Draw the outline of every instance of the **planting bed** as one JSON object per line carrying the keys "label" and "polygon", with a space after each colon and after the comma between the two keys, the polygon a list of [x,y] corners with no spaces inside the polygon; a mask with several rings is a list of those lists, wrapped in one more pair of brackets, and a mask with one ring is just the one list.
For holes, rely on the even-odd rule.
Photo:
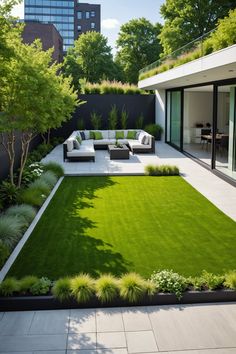
{"label": "planting bed", "polygon": [[236,246],[236,223],[226,216],[189,185],[180,177],[130,177],[66,177],[62,183],[29,239],[8,274],[19,278],[30,273],[39,276],[48,276],[51,280],[67,275],[71,276],[83,272],[96,276],[109,272],[117,276],[130,271],[134,271],[148,278],[155,269],[172,269],[186,276],[200,274],[203,269],[213,273],[224,273],[228,270],[236,268],[235,250]]}

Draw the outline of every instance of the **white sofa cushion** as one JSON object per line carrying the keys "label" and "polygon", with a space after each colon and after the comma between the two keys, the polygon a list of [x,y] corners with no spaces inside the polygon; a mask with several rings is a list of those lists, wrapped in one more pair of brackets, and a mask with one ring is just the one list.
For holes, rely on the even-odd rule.
{"label": "white sofa cushion", "polygon": [[116,131],[114,130],[109,130],[108,133],[108,138],[111,139],[115,139],[115,137]]}
{"label": "white sofa cushion", "polygon": [[74,139],[74,149],[80,149],[80,144],[78,140],[76,139]]}
{"label": "white sofa cushion", "polygon": [[86,140],[89,140],[90,138],[90,131],[88,130],[86,130],[84,131]]}
{"label": "white sofa cushion", "polygon": [[103,139],[109,139],[108,134],[108,130],[100,130],[101,134],[102,132]]}
{"label": "white sofa cushion", "polygon": [[110,139],[102,139],[98,140],[94,140],[94,145],[109,145],[110,143]]}
{"label": "white sofa cushion", "polygon": [[118,143],[121,144],[128,144],[128,140],[126,139],[118,139]]}
{"label": "white sofa cushion", "polygon": [[66,142],[67,142],[67,151],[70,152],[74,149],[74,140],[76,140],[72,137],[68,138]]}
{"label": "white sofa cushion", "polygon": [[137,140],[130,140],[129,143],[129,145],[131,149],[135,148],[142,149],[150,149],[150,145],[139,144],[141,143]]}

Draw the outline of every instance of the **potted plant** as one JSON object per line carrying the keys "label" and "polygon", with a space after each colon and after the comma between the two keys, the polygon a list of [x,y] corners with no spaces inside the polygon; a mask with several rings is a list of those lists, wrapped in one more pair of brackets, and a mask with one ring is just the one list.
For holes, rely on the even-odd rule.
{"label": "potted plant", "polygon": [[163,127],[158,124],[149,124],[145,126],[144,130],[151,135],[155,137],[155,140],[161,140],[161,136],[163,132]]}

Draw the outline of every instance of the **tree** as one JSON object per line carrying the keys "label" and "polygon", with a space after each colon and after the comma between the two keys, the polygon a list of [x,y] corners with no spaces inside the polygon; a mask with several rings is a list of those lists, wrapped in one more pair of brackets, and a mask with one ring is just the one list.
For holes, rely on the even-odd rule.
{"label": "tree", "polygon": [[73,83],[75,87],[79,87],[79,79],[85,79],[91,83],[95,83],[100,81],[103,79],[115,79],[118,74],[118,69],[113,61],[113,59],[111,51],[111,47],[108,46],[107,39],[101,34],[97,32],[92,31],[80,35],[78,39],[74,42],[74,47],[69,50],[65,58],[63,66],[66,75],[72,75],[73,79]]}
{"label": "tree", "polygon": [[58,64],[52,64],[52,49],[47,51],[43,51],[41,42],[39,40],[30,45],[23,44],[20,34],[9,31],[5,38],[7,46],[15,54],[10,57],[0,59],[4,64],[4,71],[0,79],[0,129],[1,135],[0,142],[7,152],[10,164],[9,174],[11,183],[14,184],[15,145],[17,132],[20,132],[21,153],[20,166],[17,183],[18,187],[21,185],[21,180],[28,153],[30,143],[38,133],[45,133],[48,129],[59,127],[64,121],[68,120],[78,103],[77,94],[71,87],[71,79],[63,77],[60,71],[61,66]]}
{"label": "tree", "polygon": [[155,61],[159,58],[161,51],[161,47],[160,42],[158,38],[162,26],[158,23],[154,25],[144,18],[139,19],[134,19],[123,25],[122,24],[117,42],[118,51],[116,58],[116,62],[123,68],[125,76],[126,81],[132,83],[137,83],[139,70]]}
{"label": "tree", "polygon": [[235,1],[223,0],[167,0],[161,7],[160,11],[165,21],[159,37],[163,48],[163,56],[166,56],[179,48],[187,44],[213,29],[216,25],[218,19],[227,15],[229,10],[235,8]]}

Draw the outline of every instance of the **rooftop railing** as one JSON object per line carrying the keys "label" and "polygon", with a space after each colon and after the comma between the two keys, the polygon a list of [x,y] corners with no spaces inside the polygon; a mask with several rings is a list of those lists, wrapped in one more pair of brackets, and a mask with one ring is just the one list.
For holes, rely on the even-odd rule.
{"label": "rooftop railing", "polygon": [[[139,71],[139,76],[155,69],[162,66],[167,65],[173,62],[173,63],[183,56],[183,62],[184,60],[184,55],[190,54],[196,50],[198,50],[198,58],[203,56],[206,55],[206,51],[204,47],[204,44],[205,40],[217,29],[214,29],[197,38],[185,45],[181,47],[174,51],[170,54],[161,58],[147,66]],[[166,69],[161,71],[165,71],[169,69],[170,68],[164,68],[162,69]],[[191,59],[194,60],[195,58]],[[174,64],[172,67],[175,66]]]}

